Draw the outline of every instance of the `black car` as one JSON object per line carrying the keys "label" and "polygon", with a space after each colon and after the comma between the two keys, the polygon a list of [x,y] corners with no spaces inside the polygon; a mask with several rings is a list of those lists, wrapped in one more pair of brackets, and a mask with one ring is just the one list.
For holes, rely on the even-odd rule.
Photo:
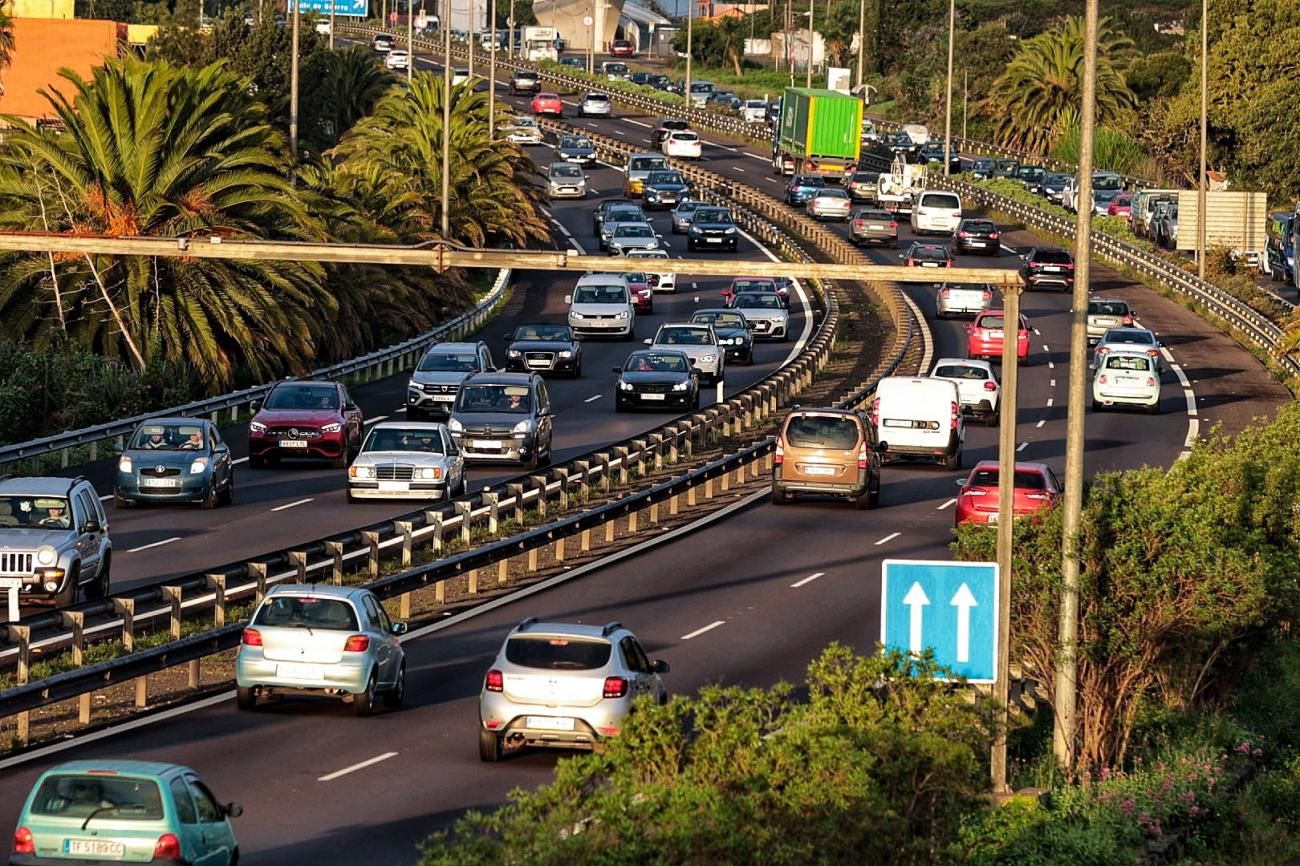
{"label": "black car", "polygon": [[1065,173],[1047,173],[1040,184],[1038,192],[1050,201],[1057,204],[1061,203],[1063,189],[1072,181],[1072,175]]}
{"label": "black car", "polygon": [[622,367],[614,367],[613,371],[619,375],[616,387],[616,410],[620,412],[638,408],[666,408],[670,406],[688,409],[698,409],[700,400],[698,375],[694,372],[689,358],[684,352],[649,349],[632,352]]}
{"label": "black car", "polygon": [[952,267],[953,263],[952,255],[946,246],[914,242],[900,257],[908,267],[934,268],[945,268]]}
{"label": "black car", "polygon": [[646,179],[643,188],[643,201],[645,209],[672,209],[681,201],[689,197],[690,186],[680,172],[675,170],[652,171]]}
{"label": "black car", "polygon": [[955,233],[954,232],[956,253],[981,253],[987,255],[997,256],[1000,251],[1000,233],[995,223],[989,219],[967,218],[959,223]]}
{"label": "black car", "polygon": [[565,135],[560,138],[556,151],[559,158],[565,161],[585,165],[594,165],[596,161],[596,151],[592,139],[579,135]]}
{"label": "black car", "polygon": [[650,142],[652,148],[657,149],[661,146],[664,139],[670,132],[677,131],[685,131],[690,129],[690,124],[687,120],[669,118],[660,121],[652,131]]}
{"label": "black car", "polygon": [[1020,256],[1024,262],[1022,273],[1028,289],[1035,289],[1041,286],[1054,285],[1065,291],[1073,290],[1075,265],[1072,255],[1066,250],[1058,247],[1034,247]]}
{"label": "black car", "polygon": [[668,76],[663,74],[652,74],[649,78],[646,84],[656,89],[663,91],[672,91],[674,86],[672,79]]}
{"label": "black car", "polygon": [[996,162],[988,158],[980,158],[972,161],[971,172],[977,179],[992,179],[996,170]]}
{"label": "black car", "polygon": [[779,120],[781,108],[781,99],[769,102],[766,111],[765,119],[768,125],[775,125]]}
{"label": "black car", "polygon": [[525,93],[534,94],[541,92],[541,82],[537,72],[526,70],[517,70],[512,75],[509,82],[509,91],[512,96]]}
{"label": "black car", "polygon": [[1043,167],[1034,165],[1022,165],[1017,170],[1015,174],[1015,179],[1021,183],[1032,192],[1037,193],[1045,180],[1047,175],[1046,171]]}
{"label": "black car", "polygon": [[902,156],[907,163],[917,163],[923,161],[920,148],[906,132],[899,131],[885,132],[881,137],[880,142],[884,147],[888,148],[895,157]]}
{"label": "black car", "polygon": [[740,310],[715,308],[698,310],[691,316],[690,323],[712,324],[719,345],[723,347],[726,361],[749,365],[753,363],[753,338],[749,328],[748,322]]}
{"label": "black car", "polygon": [[[940,141],[929,141],[922,150],[922,155],[925,162],[937,162],[942,164],[944,160],[944,143]],[[961,164],[959,152],[954,146],[949,152],[949,170],[953,173],[959,173]]]}
{"label": "black car", "polygon": [[642,85],[648,85],[652,76],[651,73],[645,72],[632,72],[629,79],[633,84]]}
{"label": "black car", "polygon": [[993,177],[998,178],[1015,178],[1016,174],[1020,167],[1018,160],[1010,159],[999,159],[995,161]]}
{"label": "black car", "polygon": [[582,346],[567,324],[522,324],[515,329],[506,355],[506,370],[518,372],[565,373],[575,379],[581,376],[582,366]]}
{"label": "black car", "polygon": [[693,251],[702,246],[706,248],[726,248],[735,253],[738,249],[739,231],[728,208],[717,207],[700,207],[695,210],[690,227],[687,233],[687,246],[689,251]]}

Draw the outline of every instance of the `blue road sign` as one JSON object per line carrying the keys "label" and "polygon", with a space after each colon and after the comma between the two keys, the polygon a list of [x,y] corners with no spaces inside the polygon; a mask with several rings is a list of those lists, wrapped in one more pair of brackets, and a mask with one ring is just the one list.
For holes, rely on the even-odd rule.
{"label": "blue road sign", "polygon": [[[368,12],[368,0],[332,0],[335,16],[352,16],[365,17]],[[300,12],[316,12],[327,17],[330,13],[331,0],[300,0]],[[288,8],[292,11],[292,4]]]}
{"label": "blue road sign", "polygon": [[927,648],[932,649],[938,663],[976,683],[993,683],[997,667],[998,569],[996,563],[939,561],[885,560],[882,569],[881,643],[889,648],[918,653]]}

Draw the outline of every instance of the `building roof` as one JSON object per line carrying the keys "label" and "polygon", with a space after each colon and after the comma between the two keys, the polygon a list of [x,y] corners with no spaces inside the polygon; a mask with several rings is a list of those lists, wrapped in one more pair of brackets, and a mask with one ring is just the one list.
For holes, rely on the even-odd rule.
{"label": "building roof", "polygon": [[625,2],[621,13],[622,17],[642,25],[652,24],[657,28],[661,26],[667,26],[671,24],[670,20],[643,6],[630,2]]}

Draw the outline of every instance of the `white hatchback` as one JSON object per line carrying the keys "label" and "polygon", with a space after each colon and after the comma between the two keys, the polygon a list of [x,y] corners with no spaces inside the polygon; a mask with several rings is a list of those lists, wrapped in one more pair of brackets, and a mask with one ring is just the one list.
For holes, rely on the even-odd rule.
{"label": "white hatchback", "polygon": [[409,68],[410,64],[410,55],[406,50],[394,49],[387,53],[385,57],[385,66],[390,70],[405,70]]}
{"label": "white hatchback", "polygon": [[1094,411],[1118,405],[1131,405],[1144,407],[1150,414],[1158,414],[1161,389],[1160,376],[1155,360],[1144,352],[1119,349],[1107,354],[1098,361],[1092,388],[1092,407]]}
{"label": "white hatchback", "polygon": [[988,426],[995,426],[999,423],[1000,387],[992,365],[986,361],[970,359],[942,358],[937,361],[930,378],[949,380],[957,385],[961,409],[965,413],[981,417]]}
{"label": "white hatchback", "polygon": [[664,154],[670,157],[693,159],[700,159],[702,155],[702,143],[699,134],[690,130],[671,131],[664,139],[661,147]]}
{"label": "white hatchback", "polygon": [[929,233],[952,235],[956,230],[962,218],[962,201],[956,193],[941,191],[929,190],[920,193],[913,206],[910,219],[913,232],[919,235]]}

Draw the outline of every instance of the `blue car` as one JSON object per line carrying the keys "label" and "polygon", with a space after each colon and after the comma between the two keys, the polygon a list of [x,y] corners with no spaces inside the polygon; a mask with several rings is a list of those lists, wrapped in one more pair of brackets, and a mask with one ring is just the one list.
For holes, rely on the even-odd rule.
{"label": "blue car", "polygon": [[149,420],[139,425],[119,455],[114,487],[115,507],[124,508],[137,503],[197,502],[206,508],[232,504],[234,496],[234,469],[229,447],[223,442],[215,425],[203,418],[174,417]]}
{"label": "blue car", "polygon": [[826,187],[825,181],[821,176],[797,174],[791,178],[786,187],[784,197],[786,203],[790,205],[801,205],[805,203],[815,194]]}

